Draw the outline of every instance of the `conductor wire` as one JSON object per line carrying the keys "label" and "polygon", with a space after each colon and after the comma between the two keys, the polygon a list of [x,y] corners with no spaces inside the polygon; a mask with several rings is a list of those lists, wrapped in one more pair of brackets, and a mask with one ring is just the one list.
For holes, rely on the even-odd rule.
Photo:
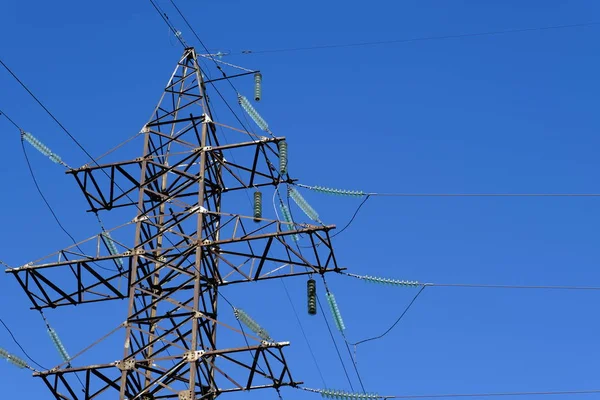
{"label": "conductor wire", "polygon": [[23,130],[20,126],[13,121],[8,115],[1,110],[0,111],[0,115],[4,116],[8,121],[20,131],[22,132]]}
{"label": "conductor wire", "polygon": [[12,339],[17,345],[23,353],[30,361],[43,370],[47,370],[48,369],[44,367],[38,363],[32,358],[30,356],[16,338],[11,330],[4,321],[0,318],[0,324],[2,324],[11,337]]}

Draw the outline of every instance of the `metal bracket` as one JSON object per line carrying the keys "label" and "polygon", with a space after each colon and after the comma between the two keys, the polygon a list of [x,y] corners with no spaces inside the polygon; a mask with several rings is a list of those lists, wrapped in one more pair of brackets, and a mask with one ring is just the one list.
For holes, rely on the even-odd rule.
{"label": "metal bracket", "polygon": [[118,361],[116,365],[118,369],[122,371],[126,371],[133,370],[135,366],[135,359],[131,358],[130,359]]}
{"label": "metal bracket", "polygon": [[183,356],[183,360],[187,362],[194,362],[201,358],[205,352],[203,350],[200,350],[196,351],[192,351],[186,352]]}
{"label": "metal bracket", "polygon": [[146,215],[142,215],[140,216],[136,216],[133,220],[132,222],[138,222],[147,220],[150,218]]}
{"label": "metal bracket", "polygon": [[179,400],[194,400],[194,394],[192,391],[188,390],[184,391],[179,392],[178,397]]}
{"label": "metal bracket", "polygon": [[197,205],[197,206],[192,207],[186,211],[190,212],[188,213],[194,213],[198,212],[203,213],[207,213],[208,211],[205,207]]}

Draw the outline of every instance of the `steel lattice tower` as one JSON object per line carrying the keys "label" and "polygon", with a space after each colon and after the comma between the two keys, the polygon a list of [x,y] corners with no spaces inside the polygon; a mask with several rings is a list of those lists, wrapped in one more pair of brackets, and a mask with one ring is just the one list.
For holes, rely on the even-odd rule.
{"label": "steel lattice tower", "polygon": [[[213,119],[204,76],[193,48],[186,48],[150,120],[143,128],[143,151],[140,157],[121,162],[89,165],[67,171],[76,179],[93,213],[105,212],[113,209],[130,210],[135,219],[110,232],[129,232],[134,235],[133,246],[112,239],[104,232],[46,258],[7,271],[15,276],[37,310],[116,300],[127,300],[128,316],[121,328],[125,340],[122,360],[98,360],[94,365],[76,366],[76,359],[47,371],[36,372],[57,399],[213,399],[221,393],[295,385],[282,350],[290,343],[255,339],[255,345],[220,348],[217,332],[229,331],[234,336],[243,339],[243,333],[220,322],[218,316],[218,293],[221,286],[275,278],[339,271],[330,242],[329,231],[335,227],[288,223],[263,218],[257,225],[252,217],[221,210],[222,199],[233,193],[293,182],[288,175],[279,173],[278,144],[284,137],[260,137],[241,143],[221,144],[219,132],[223,126]],[[303,235],[313,246],[302,254],[291,239],[295,235]],[[226,151],[250,162],[237,164],[223,156]]]}

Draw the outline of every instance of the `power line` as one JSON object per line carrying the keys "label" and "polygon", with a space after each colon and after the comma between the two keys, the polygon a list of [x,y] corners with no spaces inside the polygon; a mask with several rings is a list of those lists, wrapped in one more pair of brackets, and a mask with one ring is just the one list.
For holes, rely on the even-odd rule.
{"label": "power line", "polygon": [[36,188],[38,193],[52,215],[60,229],[76,244],[77,243],[72,235],[69,233],[61,222],[53,208],[49,203],[47,199],[43,193],[39,185],[35,175],[27,153],[23,140],[21,140],[21,146],[24,157],[31,177]]}
{"label": "power line", "polygon": [[231,54],[258,54],[277,53],[318,50],[339,48],[362,47],[379,45],[383,45],[440,40],[488,36],[550,30],[567,29],[600,25],[600,21],[574,24],[557,25],[542,27],[538,27],[492,31],[473,33],[435,36],[429,36],[405,39],[388,40],[364,42],[340,44],[331,44],[289,48],[254,50],[244,50]]}
{"label": "power line", "polygon": [[0,111],[0,115],[4,116],[8,121],[20,131],[23,131],[23,129],[17,124],[5,113],[1,110]]}
{"label": "power line", "polygon": [[28,93],[44,110],[61,128],[71,139],[92,161],[94,161],[93,157],[87,151],[77,140],[60,122],[49,110],[19,78],[0,58],[0,63],[13,77]]}
{"label": "power line", "polygon": [[346,338],[344,334],[342,332],[342,335],[344,339],[345,346],[349,355],[349,356],[352,361],[355,372],[357,376],[362,389],[363,393],[366,393],[366,391],[363,383],[362,378],[358,369],[357,361],[356,360],[354,356],[353,358],[352,352],[349,346],[350,345]]}
{"label": "power line", "polygon": [[412,306],[423,291],[426,286],[422,286],[421,288],[413,298],[410,303],[406,306],[404,310],[398,318],[385,332],[380,335],[372,337],[367,339],[361,340],[355,343],[348,343],[355,346],[370,341],[376,340],[381,338],[388,334],[403,318],[407,313]]}
{"label": "power line", "polygon": [[370,197],[368,194],[364,199],[359,205],[355,211],[353,215],[349,221],[342,229],[330,237],[333,238],[337,236],[343,232],[353,223],[359,212],[363,206],[367,201]]}
{"label": "power line", "polygon": [[17,345],[28,359],[37,366],[43,370],[47,370],[48,369],[44,367],[38,363],[32,358],[29,355],[22,346],[16,338],[11,330],[4,321],[0,318],[0,322],[4,327],[11,337],[12,339]]}
{"label": "power line", "polygon": [[[338,231],[329,238],[332,239],[337,236],[344,232],[354,221],[363,206],[367,201],[370,197],[370,195],[366,195],[364,199],[359,205],[356,209],[349,221],[340,231]],[[299,247],[306,248],[312,248],[312,246],[301,246]],[[318,243],[317,246],[319,245]]]}

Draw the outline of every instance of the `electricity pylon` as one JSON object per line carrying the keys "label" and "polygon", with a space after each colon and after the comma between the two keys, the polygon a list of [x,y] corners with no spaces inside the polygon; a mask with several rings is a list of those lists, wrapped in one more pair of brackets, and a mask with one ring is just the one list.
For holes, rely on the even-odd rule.
{"label": "electricity pylon", "polygon": [[[299,224],[259,218],[223,211],[222,203],[230,194],[293,182],[286,173],[275,167],[280,162],[279,143],[284,137],[254,137],[242,143],[223,144],[220,135],[223,125],[212,119],[210,102],[206,92],[207,82],[193,48],[186,48],[150,120],[143,128],[143,151],[140,157],[121,162],[87,165],[66,172],[74,176],[92,211],[97,213],[118,209],[136,212],[133,220],[39,261],[7,270],[16,278],[37,310],[125,299],[128,317],[121,327],[124,338],[124,351],[120,360],[98,360],[94,365],[76,366],[77,357],[53,369],[33,373],[43,380],[56,399],[212,399],[222,393],[297,385],[290,373],[283,350],[289,343],[257,338],[221,323],[218,311],[219,287],[269,279],[338,271],[329,234],[333,226]],[[220,348],[218,332],[226,331],[234,338],[244,339],[243,334],[256,340],[255,345]],[[312,244],[310,251],[301,252],[294,242],[300,234]],[[109,232],[133,235],[133,246],[114,239]],[[235,157],[249,161],[236,164]],[[121,279],[128,283],[122,287],[118,284]]]}

